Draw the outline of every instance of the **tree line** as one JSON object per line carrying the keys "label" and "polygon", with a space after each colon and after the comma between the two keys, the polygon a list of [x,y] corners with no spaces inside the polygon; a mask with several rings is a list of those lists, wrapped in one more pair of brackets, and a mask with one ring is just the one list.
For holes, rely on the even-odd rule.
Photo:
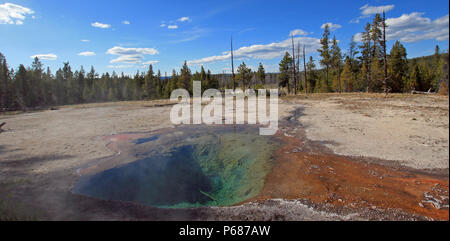
{"label": "tree line", "polygon": [[219,88],[219,83],[217,77],[213,75],[210,70],[207,71],[202,67],[200,72],[192,74],[185,61],[180,71],[173,71],[170,77],[162,76],[160,71],[155,72],[151,64],[147,72],[138,72],[132,77],[123,74],[119,75],[114,72],[111,74],[105,73],[100,76],[93,67],[87,72],[82,67],[74,72],[68,62],[53,74],[48,66],[45,70],[41,61],[37,58],[33,60],[31,67],[27,68],[23,65],[19,66],[17,70],[9,69],[5,56],[0,53],[0,111],[17,110],[25,110],[29,108],[97,102],[116,101],[129,101],[163,99],[169,98],[172,91],[179,88],[187,89],[192,93],[192,83],[193,79],[202,81],[202,89]]}
{"label": "tree line", "polygon": [[[300,90],[307,93],[346,92],[375,92],[398,93],[415,91],[436,92],[440,90],[448,94],[448,72],[449,60],[448,53],[441,53],[439,46],[436,46],[434,55],[408,60],[406,48],[397,40],[388,54],[386,47],[385,18],[378,13],[371,23],[367,23],[361,37],[360,46],[353,36],[346,54],[343,53],[335,36],[331,40],[329,28],[327,25],[320,41],[321,48],[317,50],[320,56],[319,63],[324,68],[318,69],[312,55],[306,63],[306,55],[298,48],[297,52],[294,48],[292,53],[287,52],[279,65],[279,72],[278,76],[280,87],[287,89],[287,93],[295,93]],[[301,59],[299,55],[303,55],[303,68],[301,68]]]}
{"label": "tree line", "polygon": [[231,74],[213,74],[202,66],[200,72],[192,73],[186,62],[178,73],[175,69],[169,78],[166,73],[163,77],[160,71],[155,72],[152,65],[144,72],[138,72],[133,76],[104,73],[100,76],[93,67],[87,72],[82,67],[74,72],[68,62],[53,75],[49,67],[45,69],[40,60],[36,57],[29,68],[21,64],[16,70],[9,69],[5,56],[0,53],[0,111],[17,110],[48,106],[113,101],[125,101],[167,99],[172,91],[179,88],[188,89],[192,94],[192,80],[202,81],[202,90],[213,88],[220,89],[241,87],[245,90],[249,88],[260,89],[276,85],[291,95],[299,92],[312,93],[345,92],[387,92],[394,93],[409,92],[413,90],[436,92],[440,90],[448,94],[448,72],[449,60],[448,53],[441,53],[437,45],[433,56],[408,59],[406,48],[397,40],[388,54],[386,48],[385,17],[377,14],[371,23],[366,24],[359,46],[353,36],[347,53],[343,53],[335,36],[330,38],[331,33],[327,25],[320,42],[322,47],[318,51],[320,58],[318,62],[323,68],[318,68],[313,57],[306,58],[305,46],[296,48],[292,40],[292,53],[286,52],[279,65],[279,73],[267,73],[261,62],[254,72],[243,61],[237,69],[237,75]]}

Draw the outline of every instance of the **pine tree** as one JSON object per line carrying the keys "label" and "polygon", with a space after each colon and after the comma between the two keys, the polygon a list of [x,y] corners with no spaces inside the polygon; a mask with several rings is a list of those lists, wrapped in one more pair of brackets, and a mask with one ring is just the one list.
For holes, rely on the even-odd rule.
{"label": "pine tree", "polygon": [[171,84],[171,79],[168,79],[167,76],[167,72],[166,75],[165,80],[166,82],[163,89],[163,98],[167,99],[170,98],[171,91],[171,87],[170,82]]}
{"label": "pine tree", "polygon": [[207,75],[208,82],[209,84],[209,88],[212,89],[219,89],[220,85],[218,79],[214,76],[212,74],[210,70],[208,70]]}
{"label": "pine tree", "polygon": [[345,91],[347,92],[351,92],[353,89],[354,76],[352,66],[351,59],[348,55],[345,60],[345,62],[342,73],[342,78],[344,83]]}
{"label": "pine tree", "polygon": [[172,75],[170,79],[170,93],[180,87],[179,86],[178,84],[179,82],[179,77],[175,69],[174,71],[173,69],[172,74]]}
{"label": "pine tree", "polygon": [[333,38],[331,50],[331,63],[334,69],[335,75],[336,80],[334,86],[335,86],[335,90],[340,92],[341,94],[343,87],[341,81],[341,77],[342,59],[342,55],[341,50],[338,44],[336,37],[334,36]]}
{"label": "pine tree", "polygon": [[418,88],[419,91],[427,91],[432,90],[432,85],[434,74],[433,72],[428,65],[427,61],[422,57],[421,63],[419,67],[422,75],[422,79],[421,77],[422,82],[418,83],[419,87]]}
{"label": "pine tree", "polygon": [[365,64],[362,64],[359,73],[358,73],[356,81],[355,81],[353,89],[356,91],[362,91],[366,92],[368,91],[367,84],[367,79],[369,75],[368,70],[368,69]]}
{"label": "pine tree", "polygon": [[396,41],[391,50],[389,55],[388,76],[389,76],[387,84],[391,91],[392,92],[401,92],[405,90],[405,85],[408,73],[408,63],[406,50],[402,44],[398,41]]}
{"label": "pine tree", "polygon": [[157,98],[160,99],[163,95],[163,83],[162,79],[161,72],[159,69],[155,80],[155,84],[157,91]]}
{"label": "pine tree", "polygon": [[266,85],[265,84],[266,75],[264,67],[262,63],[259,63],[259,67],[257,73],[256,72],[257,79],[262,86]]}
{"label": "pine tree", "polygon": [[142,98],[147,99],[154,99],[156,96],[156,89],[154,85],[155,78],[154,74],[153,67],[152,65],[149,65],[149,68],[145,77],[144,84],[144,88],[145,92],[143,94]]}
{"label": "pine tree", "polygon": [[197,79],[195,76],[194,79],[195,80],[201,81],[202,85],[202,91],[209,89],[209,84],[207,80],[207,75],[205,70],[203,66],[201,66],[201,69],[200,74],[199,72]]}
{"label": "pine tree", "polygon": [[30,75],[30,86],[31,90],[28,94],[30,99],[30,106],[28,107],[34,107],[43,104],[43,102],[42,95],[43,97],[42,88],[42,82],[43,66],[42,64],[36,56],[33,61],[31,70]]}
{"label": "pine tree", "polygon": [[107,88],[108,88],[111,90],[112,94],[111,98],[107,98],[115,101],[120,100],[119,87],[119,77],[115,71],[112,72],[111,78],[108,82]]}
{"label": "pine tree", "polygon": [[237,72],[238,72],[236,79],[242,84],[243,90],[244,91],[246,91],[246,87],[250,82],[253,77],[253,75],[251,69],[247,68],[246,64],[243,62],[238,68]]}
{"label": "pine tree", "polygon": [[97,93],[96,98],[97,101],[106,101],[108,98],[110,86],[109,85],[109,81],[111,78],[110,74],[107,72],[104,74],[103,74],[98,82],[99,83],[95,85],[96,93]]}
{"label": "pine tree", "polygon": [[374,91],[381,91],[384,76],[383,71],[383,65],[382,40],[382,30],[381,32],[383,22],[380,14],[376,14],[373,20],[372,27],[370,31],[371,35],[372,44],[371,57],[371,79],[372,83],[370,83],[370,88]]}
{"label": "pine tree", "polygon": [[71,88],[73,81],[73,73],[70,66],[69,62],[63,63],[65,65],[64,66],[62,70],[62,78],[61,95],[62,103],[67,104],[73,104],[75,103],[72,98],[71,93],[72,95],[72,88]]}
{"label": "pine tree", "polygon": [[1,53],[0,54],[0,112],[7,110],[13,107],[13,101],[12,96],[13,98],[13,93],[11,83],[11,77],[10,73],[5,56]]}
{"label": "pine tree", "polygon": [[144,96],[147,96],[147,92],[145,82],[145,75],[143,78],[143,74],[140,73],[138,69],[134,77],[134,81],[136,86],[135,92],[136,100],[140,100],[144,99]]}
{"label": "pine tree", "polygon": [[415,60],[412,64],[412,70],[408,80],[407,80],[404,91],[407,92],[415,90],[419,87],[419,83],[423,81],[422,78],[422,74],[418,65],[416,61]]}
{"label": "pine tree", "polygon": [[26,69],[24,65],[20,65],[15,75],[14,80],[16,91],[16,101],[21,109],[25,110],[27,106],[31,106],[31,102],[28,94],[30,90],[30,86],[28,80],[29,77]]}
{"label": "pine tree", "polygon": [[72,98],[75,104],[76,103],[81,103],[84,101],[83,98],[83,93],[85,82],[85,72],[83,66],[81,66],[80,71],[77,71],[75,72],[73,82],[70,88],[72,88]]}
{"label": "pine tree", "polygon": [[187,62],[185,61],[183,66],[180,72],[180,74],[178,82],[178,88],[184,89],[189,91],[192,94],[191,74],[191,71],[187,65]]}
{"label": "pine tree", "polygon": [[115,87],[116,91],[117,99],[121,101],[127,100],[126,97],[126,86],[127,78],[123,72],[122,72],[120,77],[117,79],[118,83],[116,83]]}
{"label": "pine tree", "polygon": [[328,24],[327,26],[326,24],[323,36],[320,42],[322,46],[321,48],[317,50],[319,52],[322,59],[320,60],[320,64],[325,67],[326,75],[326,79],[327,91],[331,91],[331,84],[329,80],[329,70],[330,66],[332,63],[330,51],[329,46],[329,37],[330,33]]}
{"label": "pine tree", "polygon": [[362,45],[359,46],[361,54],[360,58],[364,69],[364,75],[360,76],[363,78],[364,82],[364,88],[368,93],[369,89],[369,84],[371,81],[371,73],[372,57],[371,36],[371,24],[367,23],[365,28],[365,32],[363,32],[361,37],[362,39]]}
{"label": "pine tree", "polygon": [[284,57],[281,61],[279,65],[279,72],[280,72],[278,77],[279,81],[279,86],[283,88],[288,87],[288,92],[290,92],[290,71],[292,64],[292,59],[289,53],[287,51]]}
{"label": "pine tree", "polygon": [[431,84],[432,90],[436,92],[439,88],[439,85],[441,81],[443,75],[442,66],[443,61],[440,53],[440,49],[438,45],[436,45],[435,50],[434,56],[433,57],[432,68],[433,78]]}
{"label": "pine tree", "polygon": [[44,97],[44,104],[47,106],[56,104],[55,103],[54,98],[52,90],[52,87],[54,83],[54,78],[49,67],[47,67],[47,69],[45,73],[43,75],[43,92],[42,90]]}
{"label": "pine tree", "polygon": [[309,88],[308,92],[315,92],[315,88],[318,81],[317,82],[318,77],[316,71],[316,66],[314,60],[312,56],[311,55],[309,61],[306,65],[307,73],[307,78],[309,82],[308,88]]}
{"label": "pine tree", "polygon": [[86,102],[90,102],[94,100],[93,85],[94,81],[98,78],[98,76],[93,66],[91,66],[91,69],[89,73],[87,74],[85,83],[83,91],[83,98]]}

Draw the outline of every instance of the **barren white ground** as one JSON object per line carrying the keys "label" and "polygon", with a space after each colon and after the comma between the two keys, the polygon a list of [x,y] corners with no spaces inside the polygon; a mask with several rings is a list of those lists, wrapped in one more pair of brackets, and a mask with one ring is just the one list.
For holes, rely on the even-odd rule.
{"label": "barren white ground", "polygon": [[326,142],[328,147],[332,149],[335,153],[344,155],[373,157],[387,160],[398,161],[403,165],[414,168],[423,169],[449,168],[449,103],[447,97],[435,96],[402,96],[402,98],[384,98],[380,96],[372,98],[361,96],[350,95],[342,97],[337,96],[318,100],[296,100],[295,103],[303,104],[305,108],[304,115],[300,119],[301,123],[305,126],[308,139]]}

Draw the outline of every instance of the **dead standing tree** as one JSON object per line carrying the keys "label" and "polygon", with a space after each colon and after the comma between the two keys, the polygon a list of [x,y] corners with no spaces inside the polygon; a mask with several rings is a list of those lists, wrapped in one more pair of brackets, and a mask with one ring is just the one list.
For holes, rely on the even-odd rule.
{"label": "dead standing tree", "polygon": [[297,67],[296,65],[297,69],[298,76],[297,83],[297,89],[299,90],[300,85],[301,81],[300,62],[301,63],[300,61],[301,55],[300,43],[297,43]]}
{"label": "dead standing tree", "polygon": [[293,54],[292,59],[293,63],[292,61],[293,67],[293,74],[294,88],[294,92],[296,96],[297,94],[297,86],[296,65],[295,48],[294,41],[294,37],[292,34],[291,38],[292,36],[292,49],[293,53],[291,54]]}
{"label": "dead standing tree", "polygon": [[306,58],[306,45],[304,45],[303,48],[303,56],[304,70],[305,86],[305,94],[309,93],[308,92],[308,84],[307,75]]}
{"label": "dead standing tree", "polygon": [[235,81],[234,63],[233,42],[232,36],[231,38],[231,56],[232,72],[232,86],[234,91],[236,90]]}

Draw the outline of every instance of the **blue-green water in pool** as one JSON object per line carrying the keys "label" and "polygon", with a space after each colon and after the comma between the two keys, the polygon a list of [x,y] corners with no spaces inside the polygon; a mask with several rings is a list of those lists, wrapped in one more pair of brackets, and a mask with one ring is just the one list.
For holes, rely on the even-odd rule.
{"label": "blue-green water in pool", "polygon": [[272,154],[281,144],[273,137],[259,136],[259,128],[252,126],[239,126],[235,128],[231,126],[187,126],[151,134],[147,137],[132,141],[121,149],[123,153],[117,158],[132,159],[111,169],[81,177],[73,192],[105,200],[116,200],[133,202],[163,208],[185,208],[207,206],[228,206],[242,202],[258,195],[263,187],[266,175],[270,172],[273,166]]}

